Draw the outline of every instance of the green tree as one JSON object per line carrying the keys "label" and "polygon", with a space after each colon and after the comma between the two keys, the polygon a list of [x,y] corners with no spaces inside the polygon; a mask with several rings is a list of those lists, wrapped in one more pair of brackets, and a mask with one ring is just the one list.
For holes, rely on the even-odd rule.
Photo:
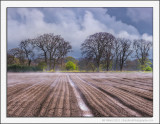
{"label": "green tree", "polygon": [[76,69],[76,65],[73,63],[74,62],[68,61],[65,66],[66,66],[66,69],[69,70],[75,70]]}
{"label": "green tree", "polygon": [[65,58],[66,62],[69,62],[70,61],[74,63],[78,63],[78,59],[77,61],[74,57],[71,56],[69,56]]}
{"label": "green tree", "polygon": [[148,65],[145,69],[145,71],[152,71],[152,68],[149,66]]}
{"label": "green tree", "polygon": [[152,67],[151,66],[152,64],[150,60],[148,58],[144,63],[142,66],[140,63],[140,69],[143,71],[152,71]]}
{"label": "green tree", "polygon": [[146,66],[150,63],[146,63],[148,62],[148,58],[150,50],[152,47],[152,42],[151,41],[147,41],[143,39],[136,39],[138,40],[134,40],[133,45],[133,46],[135,53],[135,57],[140,61],[138,62],[142,65],[140,65],[142,71],[145,70]]}

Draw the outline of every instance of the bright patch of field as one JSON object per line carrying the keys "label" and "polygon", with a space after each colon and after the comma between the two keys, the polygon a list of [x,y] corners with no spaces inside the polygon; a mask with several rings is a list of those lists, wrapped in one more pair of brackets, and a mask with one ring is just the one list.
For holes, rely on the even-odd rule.
{"label": "bright patch of field", "polygon": [[7,116],[10,117],[81,117],[85,116],[106,117],[153,117],[153,86],[152,73],[133,72],[135,73],[8,73],[7,96]]}

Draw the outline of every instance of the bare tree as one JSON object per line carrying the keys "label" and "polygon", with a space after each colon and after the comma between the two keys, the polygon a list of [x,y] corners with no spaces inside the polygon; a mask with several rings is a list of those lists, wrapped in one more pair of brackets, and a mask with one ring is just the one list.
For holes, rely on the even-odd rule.
{"label": "bare tree", "polygon": [[142,68],[144,65],[145,65],[149,55],[149,51],[152,46],[152,43],[143,39],[137,39],[139,40],[134,40],[133,47],[135,51],[136,55],[135,55],[139,62],[140,62]]}
{"label": "bare tree", "polygon": [[60,59],[67,55],[68,51],[69,53],[71,49],[72,48],[69,42],[67,42],[59,35],[55,35],[51,33],[49,34],[45,34],[41,35],[35,39],[34,44],[34,46],[38,47],[42,52],[42,56],[44,56],[45,62],[48,65],[49,62],[49,69],[53,68],[54,70],[55,66],[55,65],[58,61]]}
{"label": "bare tree", "polygon": [[64,41],[64,39],[62,39],[60,43],[60,45],[58,49],[59,56],[57,60],[57,61],[61,60],[61,65],[62,67],[62,62],[64,59],[64,58],[67,54],[68,53],[72,51],[72,49],[71,51],[72,47],[69,42]]}
{"label": "bare tree", "polygon": [[7,65],[10,65],[15,64],[15,60],[14,56],[13,56],[8,53],[7,54]]}
{"label": "bare tree", "polygon": [[67,42],[62,38],[59,36],[58,35],[59,38],[57,39],[59,39],[57,43],[56,47],[53,48],[51,52],[50,50],[51,56],[51,61],[53,61],[53,70],[55,67],[56,63],[58,63],[61,59],[61,63],[62,65],[62,61],[67,54],[67,53],[71,51],[72,48],[69,42]]}
{"label": "bare tree", "polygon": [[106,66],[106,70],[108,71],[114,56],[114,50],[113,52],[114,48],[114,44],[115,38],[114,36],[110,34],[106,34],[105,44],[103,58],[104,56],[104,61]]}
{"label": "bare tree", "polygon": [[91,59],[95,60],[96,66],[97,66],[97,70],[99,73],[99,69],[100,63],[101,61],[105,50],[105,46],[107,45],[109,39],[107,38],[109,38],[113,39],[110,37],[114,37],[110,34],[105,32],[100,32],[89,36],[84,42],[81,46],[82,54],[83,55],[88,58],[93,58]]}
{"label": "bare tree", "polygon": [[27,60],[28,60],[28,64],[30,67],[31,62],[34,57],[34,55],[33,48],[34,48],[32,44],[32,40],[31,39],[28,39],[21,41],[19,45],[20,49],[22,49],[23,50]]}
{"label": "bare tree", "polygon": [[25,55],[23,50],[19,48],[14,48],[7,51],[9,52],[7,53],[9,58],[9,55],[12,56],[13,61],[15,61],[16,58],[19,59],[20,64],[24,65],[23,64],[25,63]]}
{"label": "bare tree", "polygon": [[119,61],[120,71],[122,71],[124,64],[127,59],[130,54],[131,56],[131,54],[133,50],[131,50],[131,41],[129,39],[119,38],[116,40],[119,42],[120,46],[119,57]]}
{"label": "bare tree", "polygon": [[53,34],[47,34],[48,41],[47,42],[47,47],[46,45],[49,60],[49,68],[51,69],[52,64],[52,60],[54,60],[55,63],[53,64],[55,65],[56,62],[55,62],[56,60],[55,61],[53,57],[57,52],[57,50],[59,46],[60,41],[61,43],[61,39],[60,35],[53,36],[55,35]]}
{"label": "bare tree", "polygon": [[120,42],[119,44],[120,39],[118,38],[116,38],[114,42],[114,62],[113,60],[114,64],[114,69],[117,70],[118,70],[119,62],[120,48]]}
{"label": "bare tree", "polygon": [[42,56],[43,56],[45,60],[46,65],[47,63],[47,58],[48,60],[47,54],[48,48],[47,50],[48,41],[48,37],[49,39],[48,34],[44,34],[42,35],[41,35],[36,38],[35,38],[33,43],[34,47],[36,47],[41,51],[42,51],[41,57]]}

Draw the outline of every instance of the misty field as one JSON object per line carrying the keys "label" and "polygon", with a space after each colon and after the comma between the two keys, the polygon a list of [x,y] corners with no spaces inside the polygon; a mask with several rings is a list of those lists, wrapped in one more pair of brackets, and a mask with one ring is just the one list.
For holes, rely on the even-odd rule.
{"label": "misty field", "polygon": [[7,73],[8,78],[7,87],[7,117],[82,117],[86,116],[97,117],[153,117],[153,86],[152,73],[134,72],[129,72],[115,73],[112,72],[108,73]]}

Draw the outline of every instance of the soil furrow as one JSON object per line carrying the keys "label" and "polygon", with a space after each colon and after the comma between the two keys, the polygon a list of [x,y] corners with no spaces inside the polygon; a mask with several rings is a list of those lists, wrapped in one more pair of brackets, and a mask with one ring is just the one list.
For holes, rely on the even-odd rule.
{"label": "soil furrow", "polygon": [[144,73],[140,72],[128,73],[122,72],[114,73],[116,72],[98,73],[47,73],[8,73],[7,92],[7,117],[84,117],[88,116],[101,117],[153,117],[153,86],[152,73]]}
{"label": "soil furrow", "polygon": [[[124,102],[124,100],[121,100],[124,99],[126,99],[126,97],[123,98],[123,97],[122,96],[124,96],[124,95],[120,95],[118,92],[119,95],[116,95],[112,94],[116,92],[115,91],[117,90],[111,92],[113,92],[113,93],[112,93],[109,91],[108,93],[107,89],[109,88],[99,87],[96,85],[92,83],[88,82],[90,84],[96,87],[107,94],[116,99],[121,103],[122,103],[126,106],[136,111],[142,115],[145,116],[150,116],[150,114],[149,114],[145,112],[144,113],[145,109],[144,111],[140,111],[143,109],[139,110],[141,108],[138,109],[133,106],[133,103],[132,105],[127,103],[128,102]],[[121,97],[123,99],[120,99],[118,96],[121,96]],[[148,113],[150,110],[152,109],[148,109]],[[139,105],[141,104],[140,102]],[[143,107],[142,105],[141,107]],[[147,103],[146,104],[147,106]]]}
{"label": "soil furrow", "polygon": [[[118,107],[116,109],[114,105],[116,104],[112,104],[114,103],[109,101],[111,100],[107,100],[106,96],[107,98],[107,96],[99,90],[97,88],[93,87],[94,90],[94,92],[92,92],[93,90],[88,90],[93,88],[92,87],[86,84],[85,88],[86,87],[88,87],[88,89],[86,90],[91,91],[87,94],[90,94],[90,98],[91,97],[95,100],[93,101],[98,103],[96,104],[100,106],[99,107],[103,108],[103,111],[101,111],[101,114],[104,110],[106,112],[104,113],[109,113],[111,114],[109,115],[106,116],[116,116],[115,115],[116,112],[118,115],[119,111],[120,110],[125,112],[125,110],[124,110],[120,107],[116,106]],[[122,113],[121,114],[120,116],[123,116]],[[128,113],[123,113],[123,114],[127,114]],[[81,84],[85,85],[84,83]],[[94,93],[99,93],[97,94]],[[93,93],[94,95],[92,96]],[[107,115],[105,114],[105,116]],[[100,98],[102,99],[99,99]],[[99,109],[98,110],[99,112]]]}
{"label": "soil furrow", "polygon": [[[145,90],[130,86],[122,84],[114,83],[116,82],[107,81],[103,79],[98,79],[90,78],[93,80],[97,82],[102,83],[101,85],[108,85],[119,89],[124,90],[127,92],[129,92],[136,95],[146,99],[150,101],[154,100],[153,99],[153,93],[151,91]],[[88,78],[83,78],[86,79],[88,80]]]}
{"label": "soil furrow", "polygon": [[125,82],[121,82],[114,79],[106,79],[106,81],[108,81],[115,82],[115,83],[128,85],[134,87],[141,89],[148,90],[149,91],[153,91],[153,89],[148,87],[142,86],[141,85],[129,84]]}

